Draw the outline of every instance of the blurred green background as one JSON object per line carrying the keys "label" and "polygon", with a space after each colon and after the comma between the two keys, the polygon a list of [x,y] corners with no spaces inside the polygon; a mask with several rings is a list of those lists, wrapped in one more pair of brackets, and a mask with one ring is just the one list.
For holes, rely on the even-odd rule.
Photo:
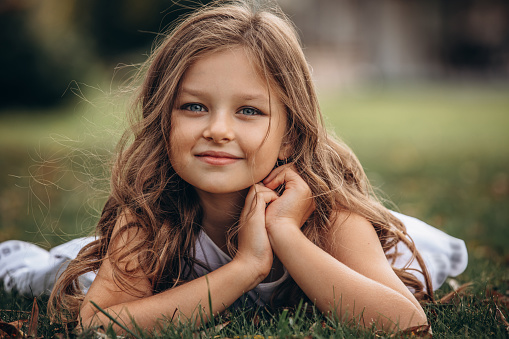
{"label": "blurred green background", "polygon": [[[509,5],[502,1],[407,2],[385,0],[360,6],[356,1],[278,1],[297,26],[313,71],[327,125],[350,145],[359,157],[374,185],[393,208],[421,219],[467,241],[471,255],[490,258],[507,266],[509,262],[509,73]],[[72,238],[92,232],[108,191],[108,165],[119,137],[126,126],[124,114],[131,98],[120,90],[136,67],[116,67],[142,62],[150,51],[153,39],[194,2],[150,1],[5,1],[0,1],[0,38],[3,69],[0,83],[0,240],[19,239],[30,241],[47,248]]]}

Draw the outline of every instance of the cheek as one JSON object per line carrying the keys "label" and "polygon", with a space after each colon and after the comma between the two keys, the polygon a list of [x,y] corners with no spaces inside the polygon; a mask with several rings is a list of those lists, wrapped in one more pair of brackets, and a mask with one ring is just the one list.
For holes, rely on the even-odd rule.
{"label": "cheek", "polygon": [[183,165],[182,160],[184,152],[185,146],[185,141],[184,136],[179,129],[172,128],[170,134],[168,146],[169,161],[176,171],[178,167]]}
{"label": "cheek", "polygon": [[264,177],[268,175],[272,170],[276,164],[278,159],[280,148],[282,144],[282,138],[272,138],[268,137],[259,147],[256,151],[253,157],[254,160],[253,163],[255,169],[256,167],[258,172],[265,172]]}

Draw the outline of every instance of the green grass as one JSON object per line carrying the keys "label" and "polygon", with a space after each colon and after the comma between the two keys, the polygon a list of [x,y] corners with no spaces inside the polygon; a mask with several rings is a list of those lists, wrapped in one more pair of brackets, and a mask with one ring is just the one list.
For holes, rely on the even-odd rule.
{"label": "green grass", "polygon": [[496,156],[509,153],[509,135],[506,131],[509,124],[509,111],[508,86],[470,85],[442,86],[411,85],[404,87],[375,87],[371,89],[354,91],[337,96],[323,96],[322,108],[328,118],[328,123],[356,149],[363,155],[370,156],[374,147],[378,150],[385,150],[385,157],[397,157],[396,153],[404,152],[408,156],[413,156],[412,161],[419,160],[418,155],[434,156],[438,155],[467,156],[477,155]]}
{"label": "green grass", "polygon": [[[501,313],[508,317],[507,301],[509,286],[509,132],[509,86],[451,85],[436,86],[376,87],[344,91],[337,95],[322,94],[321,101],[327,124],[353,148],[363,164],[370,179],[401,212],[417,217],[466,241],[469,252],[469,265],[465,273],[456,279],[459,283],[474,282],[466,294],[444,305],[429,305],[425,307],[436,338],[462,337],[507,337],[509,332],[497,314]],[[92,104],[86,102],[33,116],[25,112],[13,112],[0,116],[0,240],[19,239],[35,242],[47,248],[92,230],[107,191],[106,173],[101,164],[109,155],[123,127],[121,115],[123,105],[114,104],[108,99],[95,99],[100,93],[95,89],[86,94],[93,98]],[[320,337],[375,337],[374,333],[313,313],[302,316],[294,310],[280,311],[254,318],[252,311],[239,310],[226,319],[232,322],[217,332],[215,328],[203,330],[207,336],[233,337],[237,336]],[[0,309],[13,311],[0,311],[0,319],[11,321],[20,317],[31,308],[32,299],[0,291]],[[64,333],[58,325],[50,325],[45,315],[44,298],[38,300],[41,311],[39,334],[51,338],[53,331]],[[200,336],[201,331],[189,325],[165,328],[166,337]],[[441,297],[451,290],[447,283],[436,295]],[[495,290],[507,299],[494,300],[490,295]]]}
{"label": "green grass", "polygon": [[[230,338],[372,338],[389,338],[393,334],[380,331],[374,327],[366,329],[357,322],[343,322],[333,316],[322,315],[311,307],[300,307],[269,311],[262,309],[242,309],[217,317],[213,325],[205,326],[196,326],[193,322],[176,324],[164,323],[159,328],[157,334],[150,333],[145,329],[136,328],[132,330],[138,338],[195,338],[199,337]],[[509,330],[502,324],[497,311],[507,315],[507,308],[486,294],[486,290],[494,287],[478,281],[466,294],[454,297],[449,303],[423,305],[430,322],[434,338],[506,338]],[[0,290],[1,309],[0,318],[7,322],[19,319],[28,319],[33,299],[11,293],[6,293]],[[45,309],[46,297],[41,297],[37,299],[40,310],[38,325],[38,336],[51,337],[57,333],[72,337],[76,336],[70,328],[49,322]],[[491,274],[488,278],[491,282],[507,288],[507,279],[503,282]],[[91,338],[94,334],[89,330],[77,336],[81,338]],[[113,331],[109,328],[96,330],[110,334],[114,339]],[[481,262],[476,259],[471,264],[487,265],[484,258]],[[446,285],[437,295],[442,296],[449,289]],[[411,337],[411,334],[400,334],[396,337]]]}

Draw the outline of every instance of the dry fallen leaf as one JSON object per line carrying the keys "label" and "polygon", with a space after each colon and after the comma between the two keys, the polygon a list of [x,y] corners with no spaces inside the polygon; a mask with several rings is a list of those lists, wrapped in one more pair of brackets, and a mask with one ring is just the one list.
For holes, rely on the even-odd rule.
{"label": "dry fallen leaf", "polygon": [[38,322],[39,310],[36,298],[34,298],[30,319],[28,326],[28,336],[35,337],[37,337]]}
{"label": "dry fallen leaf", "polygon": [[[413,337],[427,338],[431,338],[433,337],[431,327],[430,325],[419,325],[421,326],[417,326],[406,329],[405,330],[394,333],[388,336],[388,338],[407,338],[408,336]],[[374,336],[382,338],[387,338],[387,334],[382,331],[380,331],[374,334],[376,335]]]}
{"label": "dry fallen leaf", "polygon": [[486,291],[486,296],[489,298],[493,299],[494,302],[500,306],[504,306],[505,308],[509,308],[509,296],[503,294],[491,288],[487,288]]}
{"label": "dry fallen leaf", "polygon": [[450,302],[455,296],[461,296],[465,291],[467,289],[474,283],[470,282],[462,285],[453,291],[447,294],[437,301],[437,303],[442,304],[446,304]]}
{"label": "dry fallen leaf", "polygon": [[23,320],[19,320],[9,323],[4,322],[0,322],[0,338],[12,338],[24,336],[26,335],[21,331],[21,327],[25,321]]}
{"label": "dry fallen leaf", "polygon": [[432,338],[432,330],[430,325],[429,324],[427,325],[422,325],[409,328],[403,331],[402,334],[407,335],[420,337],[427,338]]}
{"label": "dry fallen leaf", "polygon": [[[232,322],[230,321],[226,321],[226,322],[219,324],[214,327],[215,331],[219,331],[224,328]],[[193,338],[198,338],[207,337],[207,333],[204,331],[200,331],[198,332],[194,332],[193,334]]]}
{"label": "dry fallen leaf", "polygon": [[498,320],[504,325],[507,332],[509,332],[509,323],[506,319],[504,315],[498,307],[499,306],[495,305],[496,311],[496,315]]}

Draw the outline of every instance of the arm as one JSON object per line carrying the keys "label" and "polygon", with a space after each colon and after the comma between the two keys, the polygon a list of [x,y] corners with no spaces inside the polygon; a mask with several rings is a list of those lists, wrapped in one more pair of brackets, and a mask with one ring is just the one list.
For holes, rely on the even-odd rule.
{"label": "arm", "polygon": [[385,329],[389,329],[397,325],[402,328],[425,324],[427,320],[422,308],[393,271],[386,259],[377,235],[372,226],[367,220],[357,215],[339,214],[330,232],[326,235],[332,245],[329,253],[316,246],[304,236],[300,229],[311,207],[311,194],[306,184],[291,168],[287,167],[274,172],[264,182],[267,187],[273,189],[282,183],[286,183],[286,188],[282,196],[268,206],[266,213],[268,234],[273,250],[298,285],[322,312],[334,311],[342,319],[345,315],[349,319],[361,317],[360,323],[368,327],[374,322]]}
{"label": "arm", "polygon": [[[212,313],[216,314],[221,312],[245,292],[252,289],[251,282],[245,275],[245,269],[241,262],[232,262],[207,275],[208,285],[204,276],[177,287],[165,291],[155,295],[151,294],[151,290],[147,288],[145,295],[139,297],[131,295],[119,289],[113,282],[111,278],[111,269],[107,268],[108,264],[103,264],[95,281],[87,294],[80,312],[81,320],[84,327],[103,325],[107,326],[111,321],[94,307],[89,301],[94,302],[128,328],[132,327],[132,318],[140,328],[150,329],[154,327],[160,319],[164,319],[187,322],[195,319],[199,322],[199,311],[207,319],[211,314],[208,304],[209,290],[212,301]],[[149,285],[148,281],[139,281],[140,285]],[[229,286],[228,290],[223,288]],[[235,284],[230,283],[235,280]]]}
{"label": "arm", "polygon": [[[120,270],[134,272],[127,277],[129,284],[137,287],[141,292],[134,295],[119,288],[113,280],[113,270],[110,260],[119,260],[115,255],[104,260],[95,279],[86,296],[80,311],[81,322],[84,327],[103,325],[107,326],[111,321],[89,302],[93,301],[120,322],[131,328],[133,318],[139,327],[150,329],[154,327],[160,319],[166,318],[175,321],[199,320],[199,309],[205,319],[223,311],[244,293],[252,289],[263,280],[270,270],[273,256],[265,229],[264,205],[277,196],[273,191],[258,195],[253,188],[248,195],[241,219],[246,224],[239,232],[239,247],[237,255],[230,263],[212,272],[205,277],[201,277],[179,286],[154,295],[149,280],[136,265],[138,261],[125,259],[118,262]],[[121,248],[127,251],[141,241],[140,230],[130,228],[110,243],[110,253],[115,253],[116,249]],[[124,213],[117,222],[114,233],[118,232],[128,221],[129,217]],[[212,302],[212,310],[209,309],[208,299],[210,294]]]}

